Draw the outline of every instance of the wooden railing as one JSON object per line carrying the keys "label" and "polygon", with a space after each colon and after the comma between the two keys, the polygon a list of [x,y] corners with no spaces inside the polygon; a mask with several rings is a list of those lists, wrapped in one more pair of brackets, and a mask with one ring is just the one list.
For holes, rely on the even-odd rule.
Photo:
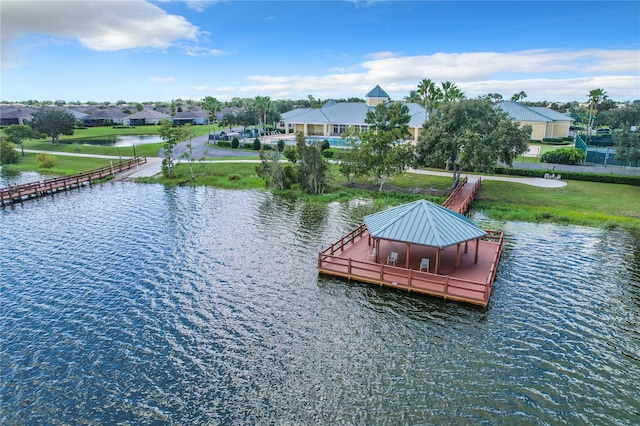
{"label": "wooden railing", "polygon": [[497,269],[503,246],[504,240],[504,232],[495,230],[485,230],[487,233],[487,235],[481,239],[498,243],[495,250],[493,259],[487,279],[486,299],[488,302],[489,295],[496,275]]}
{"label": "wooden railing", "polygon": [[452,192],[449,196],[442,204],[443,207],[448,208],[453,202],[457,196],[458,194],[467,182],[469,178],[465,176],[463,180],[459,182],[455,189]]}
{"label": "wooden railing", "polygon": [[89,171],[67,176],[47,179],[41,181],[17,185],[12,185],[0,189],[0,201],[2,205],[26,198],[40,196],[60,190],[72,188],[74,186],[78,187],[82,184],[87,183],[91,184],[93,180],[101,179],[119,172],[130,169],[136,166],[147,162],[146,157],[137,157],[125,160],[114,164]]}
{"label": "wooden railing", "polygon": [[488,300],[492,281],[482,282],[469,281],[447,276],[382,264],[342,257],[321,251],[318,255],[318,268],[321,269],[326,266],[334,275],[339,270],[341,275],[351,278],[398,287],[406,289],[456,299],[475,300],[485,305]]}
{"label": "wooden railing", "polygon": [[357,238],[361,238],[367,229],[365,224],[363,223],[355,229],[321,251],[321,253],[326,253],[333,254],[338,251],[344,251],[344,247],[348,244],[351,244],[355,242]]}

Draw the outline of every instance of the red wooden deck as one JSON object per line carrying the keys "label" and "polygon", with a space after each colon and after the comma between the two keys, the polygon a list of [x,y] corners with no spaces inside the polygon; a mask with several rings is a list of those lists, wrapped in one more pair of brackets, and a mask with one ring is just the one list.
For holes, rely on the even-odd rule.
{"label": "red wooden deck", "polygon": [[[322,273],[406,290],[479,305],[487,306],[502,249],[504,236],[502,232],[487,230],[487,236],[478,241],[476,254],[476,242],[472,241],[441,249],[439,253],[437,248],[386,240],[380,241],[380,252],[376,259],[372,254],[372,242],[367,227],[363,224],[323,250],[318,255],[318,271]],[[481,182],[468,182],[465,178],[443,205],[454,211],[465,212]],[[396,265],[387,265],[387,259],[391,252],[399,253]],[[429,271],[419,271],[422,258],[429,259]]]}
{"label": "red wooden deck", "polygon": [[130,169],[140,164],[146,163],[146,158],[142,157],[137,157],[122,161],[116,164],[85,172],[73,175],[56,178],[47,179],[43,181],[34,182],[20,185],[11,185],[8,187],[0,189],[0,204],[20,202],[25,199],[34,198],[53,193],[62,190],[72,189],[74,187],[79,187],[87,183],[91,184],[94,180],[101,179],[119,172]]}

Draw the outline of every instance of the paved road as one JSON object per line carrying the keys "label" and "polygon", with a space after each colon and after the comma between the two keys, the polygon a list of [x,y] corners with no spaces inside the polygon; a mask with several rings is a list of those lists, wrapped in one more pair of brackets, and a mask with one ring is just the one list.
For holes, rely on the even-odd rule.
{"label": "paved road", "polygon": [[[255,156],[257,152],[251,152],[240,150],[233,150],[210,146],[205,145],[208,141],[208,133],[194,138],[191,140],[192,148],[192,158],[196,160],[203,158],[218,158],[242,156]],[[173,154],[173,158],[180,159],[187,150],[187,146],[188,142],[180,142],[174,149]],[[163,158],[163,150],[160,150],[158,156]],[[234,133],[243,129],[233,129]]]}

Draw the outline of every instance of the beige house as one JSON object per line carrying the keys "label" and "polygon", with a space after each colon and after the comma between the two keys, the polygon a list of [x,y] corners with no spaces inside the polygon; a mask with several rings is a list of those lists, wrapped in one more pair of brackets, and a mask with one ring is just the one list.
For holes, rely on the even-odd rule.
{"label": "beige house", "polygon": [[[318,109],[310,108],[299,108],[283,113],[278,127],[288,133],[294,133],[301,132],[305,136],[339,137],[350,127],[354,127],[362,131],[368,130],[368,126],[365,122],[367,112],[374,109],[377,105],[391,101],[389,96],[381,87],[377,86],[367,93],[365,102],[345,102],[337,103],[331,99],[324,106]],[[426,111],[424,107],[415,103],[406,103],[411,118],[409,125],[412,140],[416,141],[426,119]]]}
{"label": "beige house", "polygon": [[523,126],[528,125],[532,126],[531,140],[537,140],[541,141],[546,138],[554,138],[569,137],[570,127],[574,119],[569,116],[545,107],[529,107],[513,101],[503,101],[497,105],[514,120]]}

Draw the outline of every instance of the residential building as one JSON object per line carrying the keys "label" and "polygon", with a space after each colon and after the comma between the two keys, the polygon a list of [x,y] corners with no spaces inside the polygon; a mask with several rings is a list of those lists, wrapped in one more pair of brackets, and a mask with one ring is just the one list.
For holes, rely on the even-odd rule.
{"label": "residential building", "polygon": [[532,127],[531,140],[537,140],[541,141],[546,138],[554,138],[569,137],[571,123],[575,120],[571,117],[566,115],[545,107],[529,107],[513,101],[505,101],[498,103],[499,107],[508,114],[511,118],[522,126],[529,125]]}

